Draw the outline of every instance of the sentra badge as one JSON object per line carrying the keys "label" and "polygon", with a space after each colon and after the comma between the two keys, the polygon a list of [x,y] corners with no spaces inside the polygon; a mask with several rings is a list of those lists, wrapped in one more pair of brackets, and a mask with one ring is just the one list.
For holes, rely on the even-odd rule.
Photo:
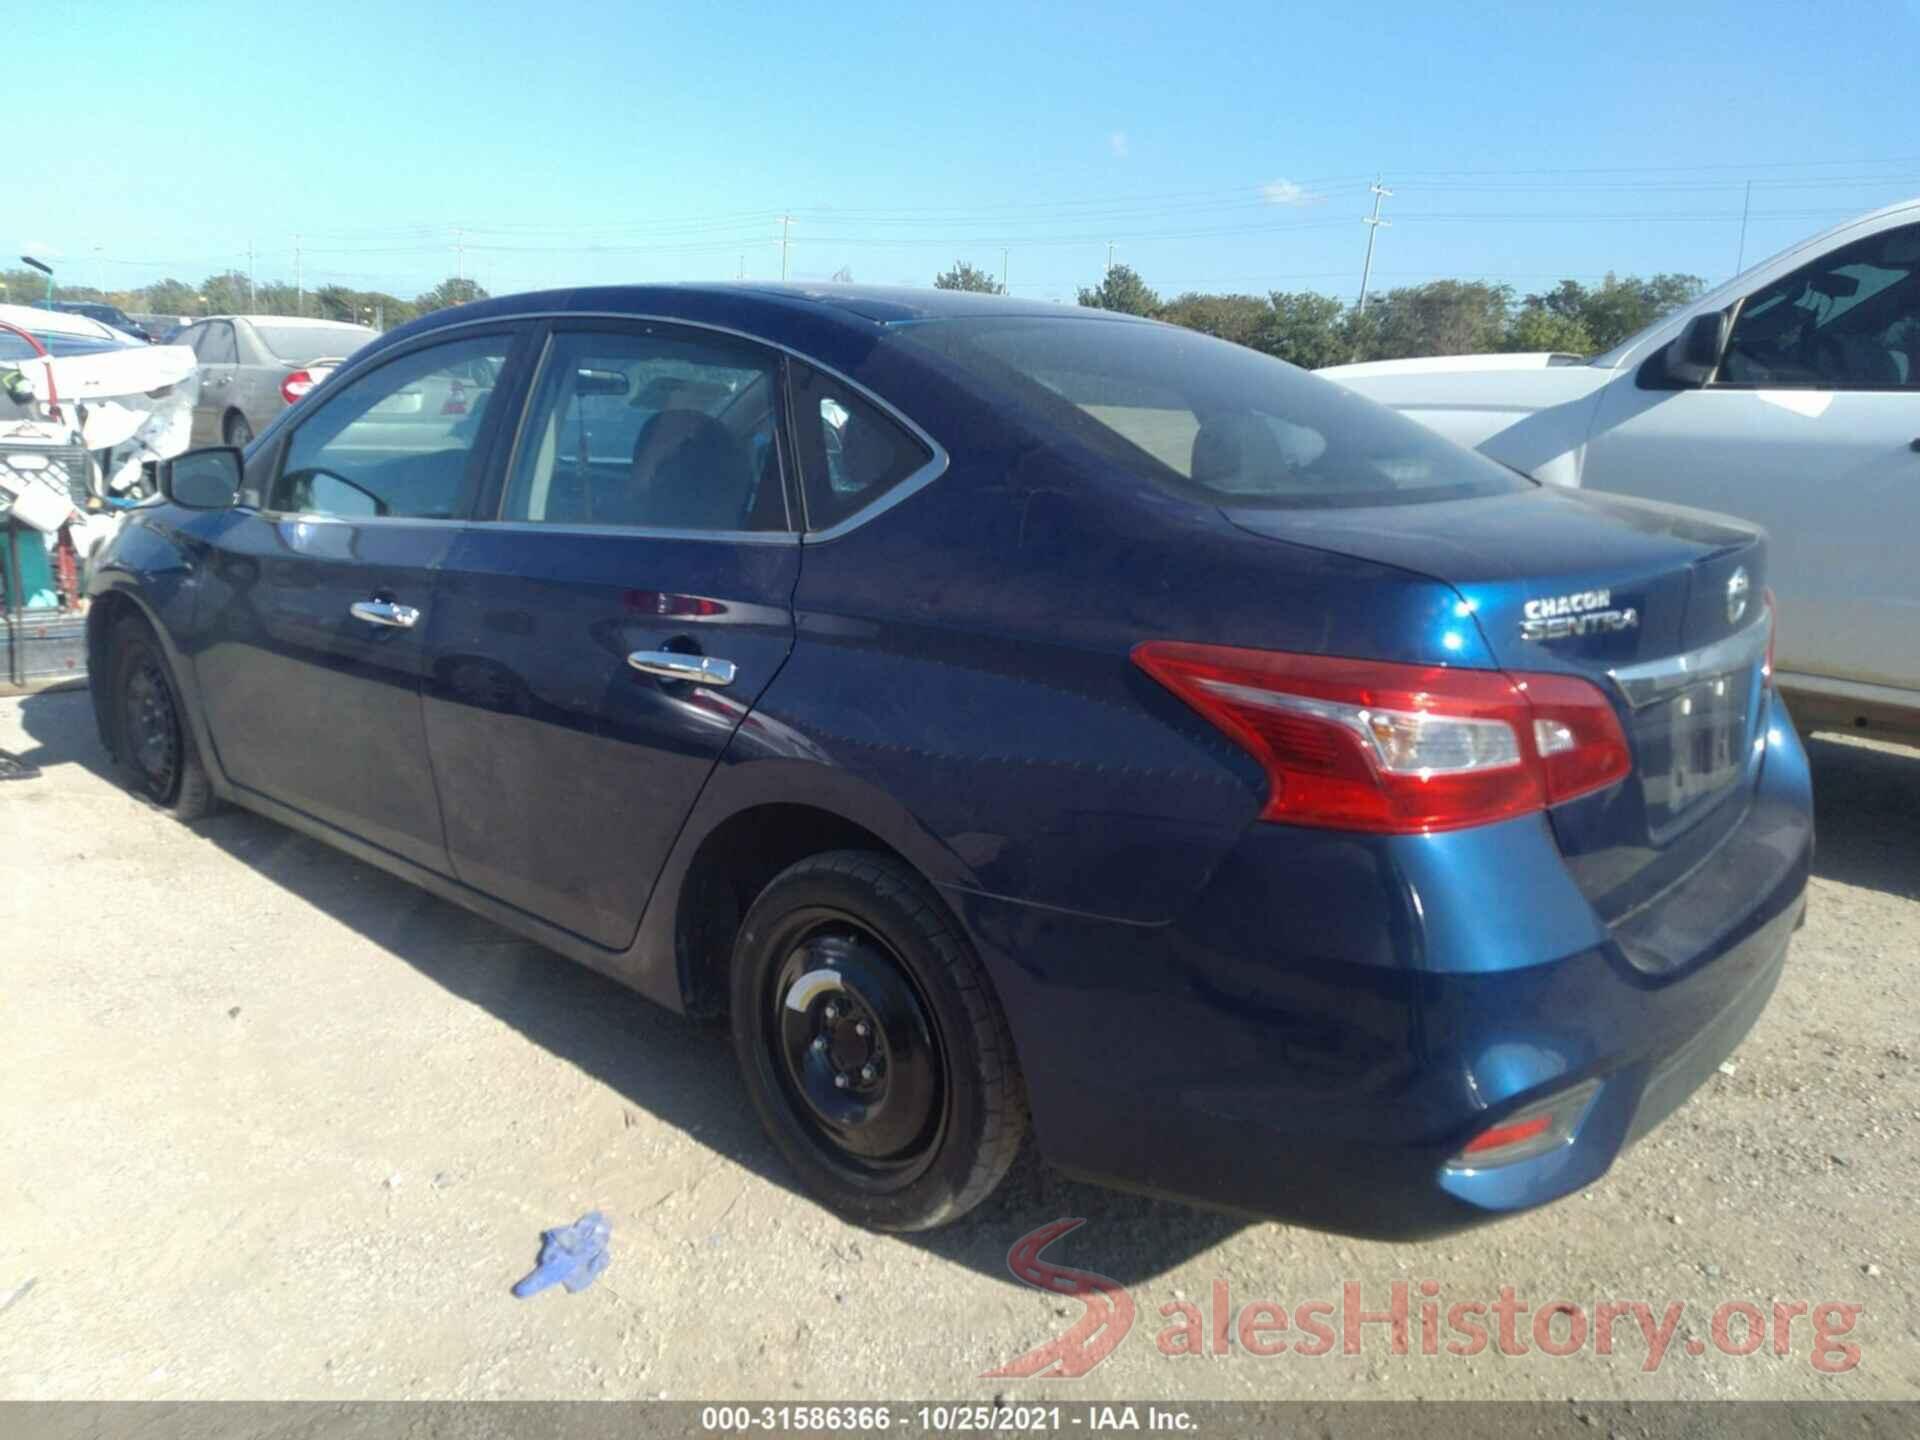
{"label": "sentra badge", "polygon": [[1525,602],[1521,630],[1523,639],[1536,642],[1628,630],[1638,626],[1638,612],[1632,607],[1614,608],[1610,590],[1596,589],[1572,594],[1531,599]]}

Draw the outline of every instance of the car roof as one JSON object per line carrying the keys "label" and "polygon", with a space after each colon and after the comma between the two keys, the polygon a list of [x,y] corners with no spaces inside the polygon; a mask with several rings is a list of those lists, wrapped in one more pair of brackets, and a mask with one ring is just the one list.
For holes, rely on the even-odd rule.
{"label": "car roof", "polygon": [[189,323],[200,323],[205,320],[245,321],[251,323],[264,323],[280,327],[295,328],[299,327],[336,329],[345,328],[371,331],[371,327],[353,321],[311,317],[285,316],[269,314],[254,314],[228,313],[198,317]]}
{"label": "car roof", "polygon": [[65,335],[94,339],[120,340],[123,334],[83,314],[10,304],[0,304],[0,320],[36,333]]}
{"label": "car roof", "polygon": [[513,294],[430,313],[403,328],[409,333],[475,319],[562,312],[710,316],[724,311],[748,329],[804,316],[864,329],[952,318],[1078,317],[1144,324],[1134,317],[1048,302],[928,288],[833,284],[820,285],[718,282],[601,286]]}

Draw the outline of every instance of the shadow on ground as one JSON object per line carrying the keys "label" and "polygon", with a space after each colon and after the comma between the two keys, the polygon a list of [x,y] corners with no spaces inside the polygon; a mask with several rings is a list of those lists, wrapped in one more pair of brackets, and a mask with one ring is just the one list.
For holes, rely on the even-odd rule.
{"label": "shadow on ground", "polygon": [[1876,890],[1904,898],[1920,899],[1920,748],[1815,734],[1806,743],[1813,770],[1816,812],[1815,874],[1825,879]]}
{"label": "shadow on ground", "polygon": [[[194,827],[203,839],[404,960],[448,991],[488,1011],[546,1050],[578,1066],[629,1101],[773,1183],[795,1190],[790,1173],[759,1127],[737,1073],[726,1028],[677,1017],[606,979],[384,872],[253,814],[229,807]],[[1102,1271],[1124,1284],[1147,1282],[1238,1232],[1245,1220],[1072,1182],[1039,1162],[1030,1145],[1006,1181],[978,1210],[944,1230],[901,1238],[954,1263],[1013,1283],[1006,1267],[1008,1247],[1028,1230],[1064,1215],[1097,1221]],[[86,691],[30,695],[21,702],[22,724],[35,745],[18,757],[44,770],[72,763],[111,778],[114,766],[98,740]]]}

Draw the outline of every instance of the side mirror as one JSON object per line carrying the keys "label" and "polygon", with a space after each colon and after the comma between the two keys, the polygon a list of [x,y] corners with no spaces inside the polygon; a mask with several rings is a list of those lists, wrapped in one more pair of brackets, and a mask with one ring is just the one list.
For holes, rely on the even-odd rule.
{"label": "side mirror", "polygon": [[158,478],[161,493],[169,500],[186,508],[211,510],[228,508],[235,504],[243,479],[242,451],[232,447],[211,447],[188,452],[160,464]]}
{"label": "side mirror", "polygon": [[1667,346],[1664,368],[1668,380],[1686,386],[1704,385],[1719,363],[1731,329],[1729,317],[1725,311],[1715,311],[1695,316],[1676,339]]}

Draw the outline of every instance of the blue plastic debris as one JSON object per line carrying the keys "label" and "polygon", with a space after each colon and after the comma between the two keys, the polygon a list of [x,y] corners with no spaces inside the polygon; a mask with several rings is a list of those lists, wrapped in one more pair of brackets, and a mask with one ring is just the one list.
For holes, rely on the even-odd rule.
{"label": "blue plastic debris", "polygon": [[610,1224],[598,1210],[586,1214],[573,1224],[543,1232],[538,1266],[512,1287],[512,1294],[518,1298],[528,1298],[558,1282],[573,1294],[589,1286],[608,1265]]}

